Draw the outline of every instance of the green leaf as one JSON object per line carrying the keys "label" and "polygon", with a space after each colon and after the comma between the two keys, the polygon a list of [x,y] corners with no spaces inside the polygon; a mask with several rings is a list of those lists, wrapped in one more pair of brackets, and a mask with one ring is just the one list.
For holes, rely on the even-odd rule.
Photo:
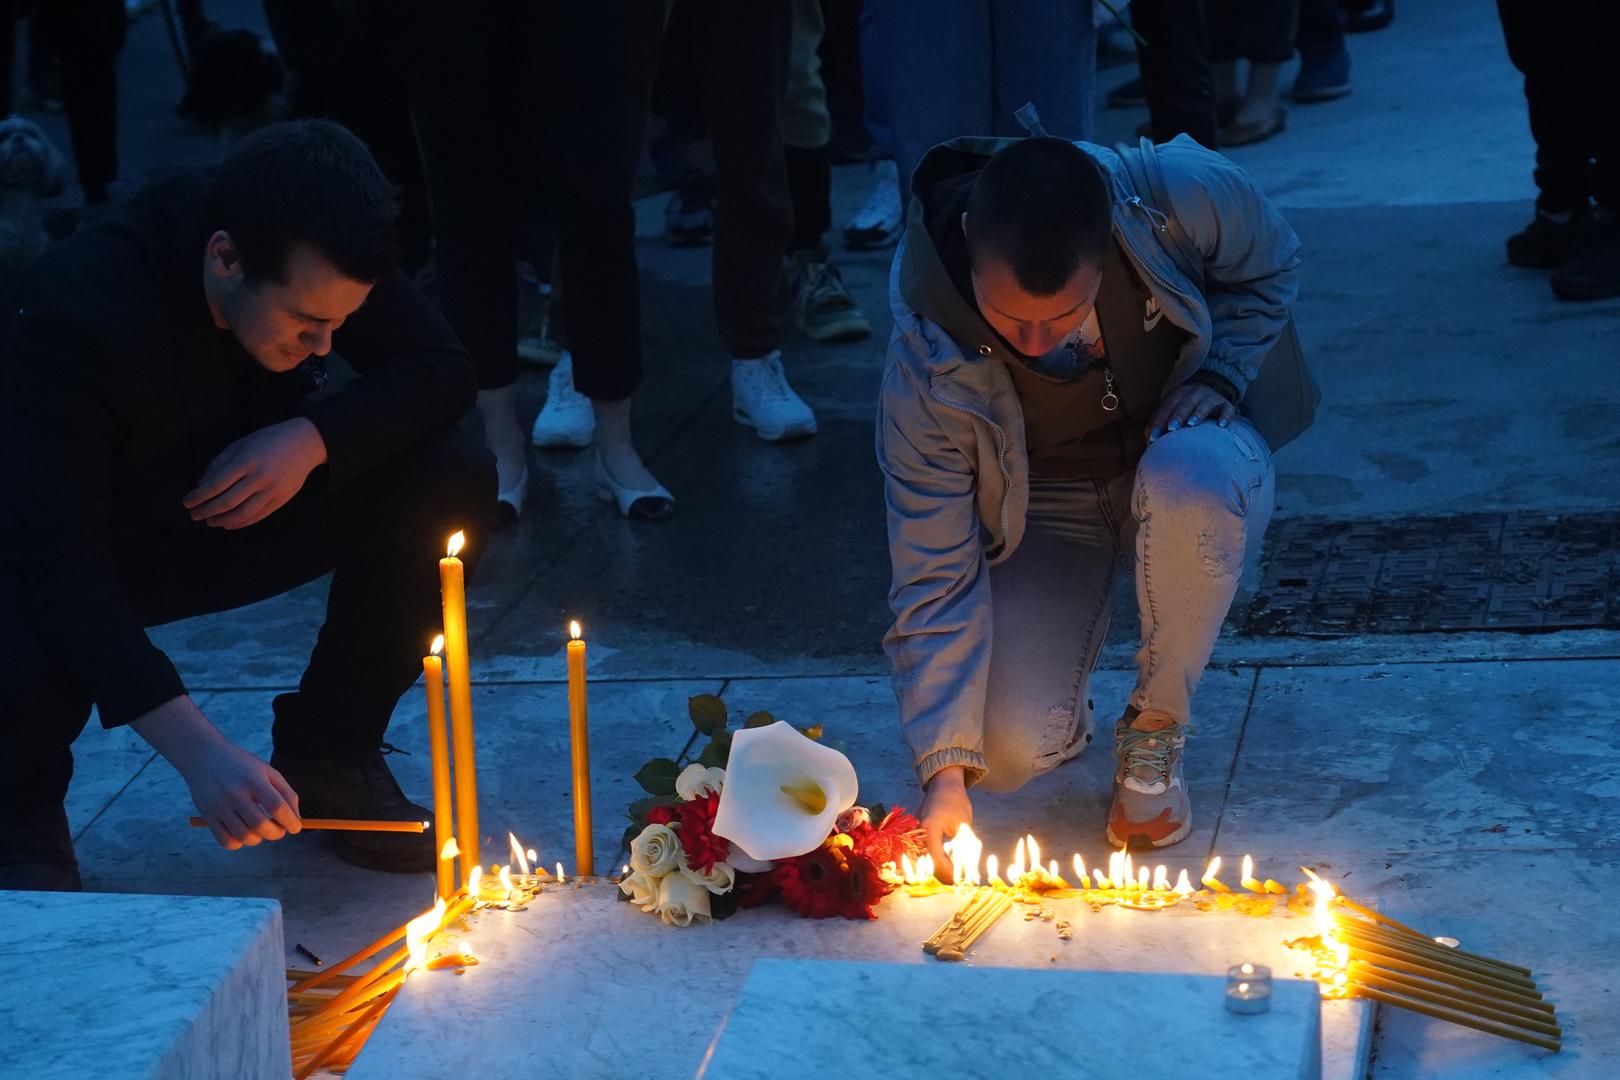
{"label": "green leaf", "polygon": [[870,813],[873,826],[876,827],[881,824],[884,819],[889,813],[889,809],[882,803],[874,803],[868,808]]}
{"label": "green leaf", "polygon": [[744,729],[749,729],[767,726],[776,722],[776,718],[770,713],[766,711],[757,711],[749,716],[744,724]]}
{"label": "green leaf", "polygon": [[701,733],[712,736],[725,730],[728,717],[726,705],[716,696],[711,694],[701,694],[689,698],[688,705],[689,715],[694,726]]}
{"label": "green leaf", "polygon": [[652,795],[671,797],[676,794],[675,782],[681,770],[675,761],[665,758],[658,758],[647,762],[633,777],[643,789]]}
{"label": "green leaf", "polygon": [[797,729],[810,739],[819,741],[823,735],[823,724],[817,724],[812,726]]}
{"label": "green leaf", "polygon": [[725,768],[728,762],[729,756],[730,740],[728,739],[723,743],[719,740],[712,740],[699,756],[697,763],[707,767]]}
{"label": "green leaf", "polygon": [[653,809],[662,806],[673,806],[678,800],[675,796],[650,795],[637,800],[631,804],[627,811],[631,820],[637,823],[636,828],[638,829],[645,824],[646,815]]}
{"label": "green leaf", "polygon": [[634,840],[639,834],[644,826],[640,823],[628,827],[625,831],[621,839],[621,851],[628,852]]}

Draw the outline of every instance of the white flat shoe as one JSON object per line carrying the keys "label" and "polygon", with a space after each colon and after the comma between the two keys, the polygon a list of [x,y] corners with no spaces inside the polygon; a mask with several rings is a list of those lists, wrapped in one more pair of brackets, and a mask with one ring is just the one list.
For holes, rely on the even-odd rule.
{"label": "white flat shoe", "polygon": [[526,465],[519,477],[512,487],[506,490],[499,492],[494,525],[498,530],[516,522],[521,516],[525,498],[529,474]]}
{"label": "white flat shoe", "polygon": [[622,487],[611,477],[598,452],[595,456],[595,475],[598,498],[604,502],[613,503],[624,517],[636,520],[660,520],[670,516],[674,509],[674,498],[660,483],[651,489],[638,491]]}

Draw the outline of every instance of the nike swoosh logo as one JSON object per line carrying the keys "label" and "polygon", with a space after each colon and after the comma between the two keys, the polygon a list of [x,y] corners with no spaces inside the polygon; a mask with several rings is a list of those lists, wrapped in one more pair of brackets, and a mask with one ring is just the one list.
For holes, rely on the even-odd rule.
{"label": "nike swoosh logo", "polygon": [[1148,299],[1146,307],[1143,326],[1145,332],[1150,332],[1156,327],[1163,317],[1163,311],[1155,299]]}

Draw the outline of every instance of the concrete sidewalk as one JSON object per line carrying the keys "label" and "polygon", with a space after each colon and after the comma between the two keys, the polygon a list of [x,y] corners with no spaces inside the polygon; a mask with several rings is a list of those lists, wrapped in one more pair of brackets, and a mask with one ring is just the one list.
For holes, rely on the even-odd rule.
{"label": "concrete sidewalk", "polygon": [[[870,421],[886,335],[887,252],[835,254],[847,281],[881,332],[869,343],[833,348],[795,340],[784,351],[795,384],[821,415],[821,434],[802,446],[763,445],[729,419],[727,359],[710,316],[706,251],[665,247],[657,198],[639,207],[648,377],[637,399],[638,438],[680,506],[670,523],[631,526],[594,500],[587,454],[537,455],[526,520],[493,540],[472,598],[484,823],[496,838],[510,828],[551,862],[572,863],[561,646],[568,617],[582,618],[591,641],[597,849],[614,849],[639,762],[684,747],[688,695],[719,692],[736,713],[764,707],[798,723],[820,722],[858,766],[866,799],[916,804],[880,650],[888,570]],[[1620,880],[1620,753],[1614,745],[1620,634],[1596,630],[1542,635],[1370,636],[1353,640],[1224,637],[1195,702],[1197,734],[1187,753],[1198,829],[1166,862],[1200,867],[1209,854],[1252,854],[1278,878],[1306,860],[1420,928],[1537,968],[1566,1018],[1567,1050],[1556,1058],[1386,1009],[1373,1060],[1378,1076],[1604,1076],[1620,1070],[1611,988],[1620,933],[1606,913]],[[1305,240],[1304,290],[1296,314],[1326,400],[1317,427],[1278,457],[1279,515],[1353,518],[1518,509],[1612,510],[1620,448],[1620,369],[1611,340],[1620,304],[1559,305],[1541,275],[1506,266],[1502,240],[1530,218],[1532,152],[1517,75],[1508,63],[1490,3],[1405,2],[1389,30],[1351,38],[1356,93],[1335,103],[1292,108],[1282,137],[1231,154],[1263,182]],[[183,822],[191,806],[178,775],[129,732],[90,729],[81,740],[69,810],[90,889],[273,896],[284,902],[288,940],[335,958],[425,907],[430,878],[380,876],[341,865],[313,836],[228,855]],[[295,683],[321,617],[324,582],[263,606],[157,630],[207,714],[249,749],[268,754],[269,697]],[[992,850],[1028,830],[1066,851],[1102,852],[1108,764],[1094,753],[1012,797],[983,797],[976,808]],[[137,21],[123,60],[126,176],[220,151],[183,131],[169,113],[179,88],[155,19]],[[1130,685],[1135,616],[1123,605],[1093,689],[1102,718],[1116,713]],[[403,700],[388,738],[415,756],[392,758],[409,793],[428,793],[422,707],[415,693]],[[834,222],[841,223],[866,195],[863,169],[836,170]],[[1137,113],[1102,112],[1097,141],[1129,141]],[[529,368],[521,380],[528,419],[544,394],[545,372]],[[214,17],[237,24],[257,17],[255,4],[220,3]],[[702,933],[746,934],[743,919]]]}

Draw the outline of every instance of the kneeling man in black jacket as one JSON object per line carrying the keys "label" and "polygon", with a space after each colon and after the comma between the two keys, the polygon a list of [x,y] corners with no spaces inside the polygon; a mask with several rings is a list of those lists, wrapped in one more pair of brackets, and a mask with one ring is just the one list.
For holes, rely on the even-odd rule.
{"label": "kneeling man in black jacket", "polygon": [[[437,564],[449,533],[467,530],[474,555],[495,493],[494,467],[477,436],[454,425],[472,406],[477,386],[468,356],[433,306],[395,268],[392,189],[363,143],[337,124],[317,121],[272,125],[245,138],[216,170],[177,173],[152,182],[116,216],[47,252],[13,289],[0,320],[0,648],[8,670],[0,694],[0,888],[77,889],[81,882],[62,803],[72,774],[71,746],[95,706],[103,726],[130,725],[180,772],[219,843],[232,849],[298,832],[300,816],[429,821],[430,813],[406,799],[383,759],[388,722],[440,621]],[[332,571],[326,618],[297,691],[274,698],[273,755],[268,764],[226,739],[190,698],[176,669],[144,628],[273,597]],[[332,833],[349,861],[382,870],[431,870],[436,838],[428,834]],[[322,395],[328,352],[338,353],[355,377]]]}

